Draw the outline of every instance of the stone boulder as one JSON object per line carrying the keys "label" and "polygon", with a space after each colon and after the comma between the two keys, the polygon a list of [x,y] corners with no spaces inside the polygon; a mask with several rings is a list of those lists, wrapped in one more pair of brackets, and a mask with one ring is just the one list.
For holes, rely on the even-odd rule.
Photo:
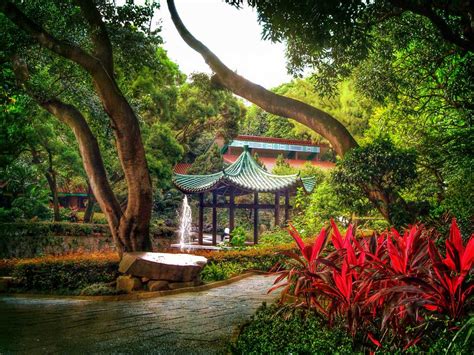
{"label": "stone boulder", "polygon": [[208,263],[205,257],[187,254],[173,254],[163,253],[141,252],[124,253],[119,268],[119,272],[143,278],[144,277],[153,280],[163,280],[173,282],[187,282],[197,280],[201,270]]}
{"label": "stone boulder", "polygon": [[122,275],[124,276],[119,276],[116,281],[116,289],[120,291],[125,291],[123,292],[129,293],[133,291],[140,290],[142,287],[142,283],[140,279],[139,278],[128,275]]}
{"label": "stone boulder", "polygon": [[148,286],[148,290],[153,292],[156,291],[168,290],[169,289],[168,285],[169,285],[168,281],[159,280],[157,281],[149,281],[147,285]]}

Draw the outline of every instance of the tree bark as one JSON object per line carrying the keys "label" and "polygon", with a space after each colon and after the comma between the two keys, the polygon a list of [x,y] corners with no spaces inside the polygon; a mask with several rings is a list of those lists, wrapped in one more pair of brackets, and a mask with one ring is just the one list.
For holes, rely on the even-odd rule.
{"label": "tree bark", "polygon": [[84,214],[83,222],[86,223],[92,223],[93,219],[95,203],[95,198],[91,187],[89,183],[88,182],[88,187],[87,191],[88,195],[87,205]]}
{"label": "tree bark", "polygon": [[276,94],[248,80],[232,71],[212,52],[202,43],[195,38],[187,29],[180,19],[175,7],[173,0],[167,0],[172,19],[178,31],[185,42],[202,56],[210,67],[216,74],[219,83],[234,93],[248,100],[270,113],[292,119],[312,129],[328,140],[337,153],[342,157],[348,151],[353,148],[358,146],[355,140],[346,128],[336,119],[329,114],[305,103],[291,98]]}
{"label": "tree bark", "polygon": [[56,222],[60,221],[61,219],[59,211],[59,206],[58,191],[57,186],[56,173],[53,168],[52,157],[52,155],[50,151],[48,151],[48,169],[45,175],[51,190],[53,198],[53,220]]}
{"label": "tree bark", "polygon": [[149,227],[152,208],[152,187],[137,117],[121,92],[114,78],[112,48],[107,32],[100,13],[91,0],[76,0],[83,15],[90,27],[91,39],[93,43],[93,56],[78,46],[57,39],[25,15],[17,6],[10,2],[0,2],[0,9],[10,20],[27,33],[40,45],[65,58],[78,64],[91,75],[95,89],[111,122],[117,144],[117,150],[128,188],[127,207],[122,211],[111,189],[105,173],[97,142],[81,113],[73,106],[54,99],[40,102],[41,106],[71,127],[79,143],[85,169],[95,196],[102,210],[106,215],[120,253],[128,251],[150,250]]}
{"label": "tree bark", "polygon": [[[61,220],[59,210],[59,203],[57,186],[56,177],[55,173],[53,169],[52,159],[52,155],[50,151],[47,151],[48,157],[48,168],[44,175],[48,183],[51,192],[53,205],[53,222],[57,222]],[[32,163],[35,164],[40,165],[41,161],[37,150],[32,147],[31,149],[32,157]]]}

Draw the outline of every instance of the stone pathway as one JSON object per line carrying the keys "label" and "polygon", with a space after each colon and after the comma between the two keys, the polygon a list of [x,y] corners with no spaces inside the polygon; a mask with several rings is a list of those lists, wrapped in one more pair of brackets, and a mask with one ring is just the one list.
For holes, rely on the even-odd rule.
{"label": "stone pathway", "polygon": [[270,302],[276,297],[278,293],[265,294],[275,278],[261,275],[256,275],[228,285],[196,293],[186,293],[149,299],[130,301],[106,301],[102,302],[67,299],[0,297],[0,354],[18,353],[31,354],[60,353],[74,354],[113,353],[201,354],[222,353],[226,351],[228,341],[237,327],[249,319],[263,301]]}

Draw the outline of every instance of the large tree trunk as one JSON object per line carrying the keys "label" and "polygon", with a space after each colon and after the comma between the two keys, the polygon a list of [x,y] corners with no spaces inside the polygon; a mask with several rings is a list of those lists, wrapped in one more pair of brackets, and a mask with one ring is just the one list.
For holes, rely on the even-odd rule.
{"label": "large tree trunk", "polygon": [[[229,90],[255,104],[270,113],[284,117],[290,118],[310,128],[328,140],[339,156],[343,157],[349,150],[359,146],[345,126],[329,114],[312,106],[297,100],[276,94],[248,80],[231,70],[211,51],[188,31],[178,14],[173,0],[167,0],[170,13],[175,26],[184,41],[201,55],[209,66],[215,73],[214,79]],[[398,194],[382,194],[377,187],[368,188],[364,186],[368,198],[380,212],[391,224],[394,220],[394,215],[400,208],[407,205]]]}
{"label": "large tree trunk", "polygon": [[[50,151],[47,151],[48,157],[48,169],[44,174],[51,192],[52,199],[53,205],[53,222],[57,222],[61,220],[59,209],[59,205],[58,192],[55,172],[53,168],[52,155]],[[41,163],[39,155],[37,151],[33,148],[31,149],[32,155],[32,162],[39,165]]]}
{"label": "large tree trunk", "polygon": [[53,218],[55,222],[57,222],[61,219],[59,211],[59,206],[58,191],[57,186],[56,173],[53,168],[52,155],[52,154],[48,149],[48,170],[45,175],[49,185],[52,192],[53,200]]}
{"label": "large tree trunk", "polygon": [[369,200],[377,209],[386,220],[392,225],[399,227],[403,226],[409,223],[414,223],[414,215],[410,215],[406,202],[399,194],[391,192],[383,192],[377,187],[373,186],[371,187],[363,186],[365,194]]}
{"label": "large tree trunk", "polygon": [[91,75],[96,90],[107,114],[111,120],[120,162],[123,169],[128,190],[127,206],[122,212],[108,181],[97,142],[82,114],[73,106],[54,99],[37,98],[40,105],[69,126],[73,131],[78,141],[85,170],[98,203],[106,216],[113,236],[116,241],[119,252],[150,250],[149,227],[152,208],[152,187],[137,118],[131,107],[116,84],[114,77],[112,47],[101,15],[92,0],[76,0],[81,9],[82,14],[90,27],[90,35],[93,45],[92,54],[77,45],[58,40],[29,18],[11,2],[0,2],[0,10],[14,23],[26,32],[43,47],[79,65]]}
{"label": "large tree trunk", "polygon": [[92,187],[91,189],[89,182],[87,191],[88,195],[87,204],[84,214],[83,222],[86,223],[92,223],[93,221],[95,202],[95,198],[93,194]]}

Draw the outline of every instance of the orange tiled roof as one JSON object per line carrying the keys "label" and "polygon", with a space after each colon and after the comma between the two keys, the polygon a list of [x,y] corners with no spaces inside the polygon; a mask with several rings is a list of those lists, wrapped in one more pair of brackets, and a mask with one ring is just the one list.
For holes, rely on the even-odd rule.
{"label": "orange tiled roof", "polygon": [[178,163],[174,166],[173,171],[174,173],[181,174],[186,174],[189,169],[190,168],[192,164],[188,163]]}

